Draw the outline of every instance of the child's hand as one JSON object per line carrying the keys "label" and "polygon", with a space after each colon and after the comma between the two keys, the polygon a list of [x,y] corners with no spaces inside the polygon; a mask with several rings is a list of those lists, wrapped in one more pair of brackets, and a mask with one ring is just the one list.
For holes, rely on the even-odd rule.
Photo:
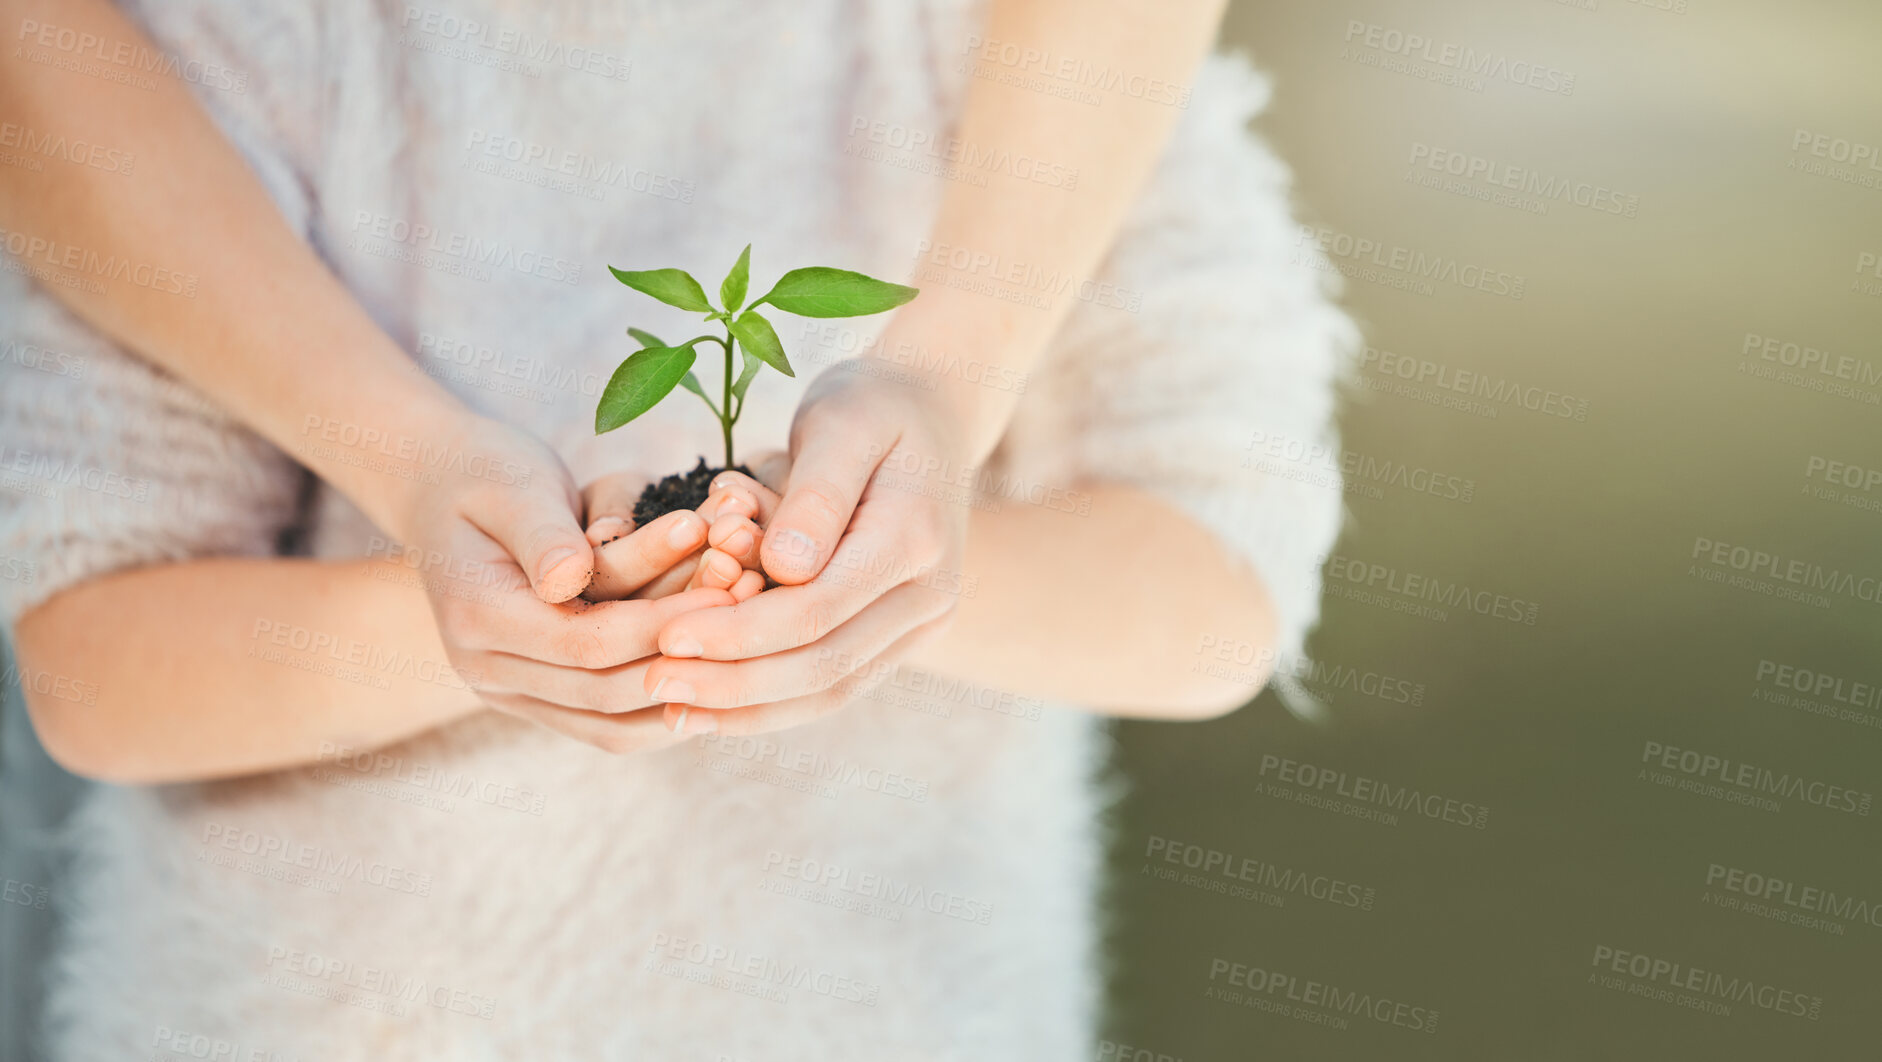
{"label": "child's hand", "polygon": [[[765,587],[758,556],[764,527],[779,500],[776,492],[739,472],[724,472],[713,482],[709,496],[697,511],[672,512],[655,519],[645,528],[632,528],[632,509],[648,477],[621,472],[593,482],[583,491],[589,541],[594,547],[594,574],[582,596],[590,600],[653,599],[700,588],[727,590],[737,603],[748,599]],[[677,549],[692,554],[675,564],[667,561]]]}

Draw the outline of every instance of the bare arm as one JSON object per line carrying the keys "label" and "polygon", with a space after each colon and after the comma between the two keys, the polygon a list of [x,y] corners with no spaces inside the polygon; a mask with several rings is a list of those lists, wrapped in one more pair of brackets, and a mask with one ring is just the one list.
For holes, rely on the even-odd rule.
{"label": "bare arm", "polygon": [[[825,373],[797,413],[786,494],[765,538],[764,567],[785,586],[730,611],[684,617],[662,634],[663,659],[648,680],[684,676],[698,706],[740,709],[687,723],[734,733],[788,725],[837,706],[820,659],[894,658],[953,614],[943,641],[915,652],[938,669],[1124,714],[1188,719],[1228,711],[1247,701],[1267,678],[1264,668],[1227,682],[1192,669],[1205,634],[1266,649],[1273,644],[1276,614],[1259,580],[1201,525],[1175,507],[1125,488],[1094,487],[1090,516],[1074,518],[1024,505],[971,514],[919,491],[943,481],[897,475],[904,489],[879,485],[884,455],[898,451],[957,472],[979,466],[1004,434],[1019,398],[1015,392],[981,386],[935,369],[919,387],[873,382],[865,374]],[[956,136],[979,156],[1025,157],[1077,172],[1076,187],[995,176],[984,185],[950,181],[920,259],[922,296],[899,311],[871,356],[894,359],[903,344],[987,362],[1015,377],[1028,374],[1077,301],[1062,293],[1040,308],[935,281],[931,271],[977,257],[1077,281],[1095,277],[1182,111],[1162,100],[1109,91],[1097,108],[1003,80],[976,77]],[[1002,54],[1040,54],[1187,87],[1212,42],[1223,4],[1214,0],[1149,5],[1120,0],[993,0],[980,46]],[[906,582],[864,584],[840,571],[844,551],[899,559],[903,570],[941,569],[977,579],[976,595],[926,593]],[[906,379],[910,366],[898,361],[884,377]]]}
{"label": "bare arm", "polygon": [[[337,447],[316,451],[309,445],[329,422],[435,439],[452,436],[463,413],[458,403],[399,350],[289,226],[245,162],[178,79],[158,77],[146,91],[8,56],[0,57],[0,110],[25,126],[64,131],[135,154],[138,168],[130,178],[86,166],[37,171],[0,166],[0,227],[49,241],[147,263],[197,280],[194,297],[122,280],[106,280],[101,291],[55,283],[45,288],[100,331],[188,381],[351,498],[381,527],[409,542],[414,531],[402,479],[337,459]],[[35,23],[156,49],[141,30],[105,0],[0,0],[0,17],[9,30]],[[32,263],[57,271],[57,261]]]}
{"label": "bare arm", "polygon": [[1274,638],[1274,614],[1259,580],[1212,535],[1163,501],[1128,488],[1096,485],[1088,518],[1037,506],[1013,506],[996,513],[976,512],[971,519],[962,576],[973,578],[973,594],[963,593],[952,624],[940,638],[916,650],[912,663],[1000,688],[1085,706],[1106,714],[1147,718],[1189,719],[1213,717],[1242,706],[1257,693],[1272,671],[1270,654],[1247,651],[1255,663],[1234,668],[1235,678],[1218,677],[1202,649],[1205,643],[1267,648]]}
{"label": "bare arm", "polygon": [[53,758],[76,773],[117,782],[151,783],[244,774],[314,761],[325,747],[376,748],[468,714],[481,705],[448,664],[423,590],[411,585],[412,573],[385,561],[332,562],[214,559],[129,570],[86,582],[55,596],[23,617],[17,627],[17,652],[34,727]]}

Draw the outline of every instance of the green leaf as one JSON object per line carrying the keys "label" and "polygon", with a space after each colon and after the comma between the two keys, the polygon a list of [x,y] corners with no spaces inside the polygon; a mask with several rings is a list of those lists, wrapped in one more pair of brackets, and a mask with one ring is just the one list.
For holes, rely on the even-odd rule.
{"label": "green leaf", "polygon": [[746,351],[787,376],[794,377],[795,373],[787,360],[780,341],[770,322],[754,310],[747,310],[728,324],[733,335]]}
{"label": "green leaf", "polygon": [[721,290],[722,301],[727,312],[735,312],[740,308],[747,293],[749,278],[749,262],[751,248],[748,244],[722,283]]}
{"label": "green leaf", "polygon": [[694,373],[688,371],[680,381],[680,386],[695,394],[703,400],[713,412],[716,417],[721,415],[717,406],[704,390],[702,384]]}
{"label": "green leaf", "polygon": [[712,310],[703,290],[697,281],[684,271],[676,269],[661,269],[645,271],[623,271],[610,266],[610,271],[621,283],[670,305],[686,310],[705,313]]}
{"label": "green leaf", "polygon": [[746,392],[760,369],[764,363],[749,350],[742,351],[743,369],[732,385],[732,392],[739,405],[741,412]]}
{"label": "green leaf", "polygon": [[918,289],[881,281],[856,272],[824,267],[812,267],[789,271],[783,276],[769,293],[753,305],[768,303],[782,310],[802,316],[820,318],[863,316],[884,312],[909,302],[919,294]]}
{"label": "green leaf", "polygon": [[641,343],[642,347],[663,347],[667,345],[658,338],[643,330],[630,327],[627,331],[628,335]]}
{"label": "green leaf", "polygon": [[596,413],[596,433],[601,434],[627,424],[646,412],[669,394],[687,374],[696,359],[696,350],[689,344],[678,348],[650,347],[633,354],[622,363],[612,376],[601,396]]}

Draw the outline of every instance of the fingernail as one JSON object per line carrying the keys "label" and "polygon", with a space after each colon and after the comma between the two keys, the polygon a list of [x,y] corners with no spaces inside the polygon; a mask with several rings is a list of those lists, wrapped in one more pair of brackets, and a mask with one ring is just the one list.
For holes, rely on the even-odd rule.
{"label": "fingernail", "polygon": [[593,542],[604,544],[628,533],[632,527],[629,522],[613,515],[595,520],[588,528],[588,537]]}
{"label": "fingernail", "polygon": [[539,566],[538,581],[547,579],[552,571],[561,563],[576,555],[576,550],[571,547],[564,547],[552,551],[544,557]]}
{"label": "fingernail", "polygon": [[698,531],[693,520],[682,518],[675,521],[667,536],[668,545],[675,549],[684,549],[696,543]]}
{"label": "fingernail", "polygon": [[703,646],[697,641],[690,638],[681,638],[676,640],[668,647],[663,650],[664,655],[677,658],[695,658],[703,655]]}
{"label": "fingernail", "polygon": [[754,538],[751,530],[742,528],[727,538],[722,548],[727,554],[742,554],[748,551],[753,544]]}
{"label": "fingernail", "polygon": [[687,706],[681,705],[679,713],[675,717],[670,727],[671,730],[676,733],[684,733],[684,730],[689,710]]}
{"label": "fingernail", "polygon": [[697,699],[697,694],[690,684],[680,680],[672,680],[662,679],[653,696],[657,701],[674,704],[688,704]]}

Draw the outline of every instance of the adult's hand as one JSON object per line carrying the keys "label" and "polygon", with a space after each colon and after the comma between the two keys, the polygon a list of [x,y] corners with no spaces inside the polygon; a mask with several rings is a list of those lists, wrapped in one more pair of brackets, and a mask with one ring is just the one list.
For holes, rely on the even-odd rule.
{"label": "adult's hand", "polygon": [[667,624],[658,637],[662,657],[646,670],[646,693],[669,704],[666,721],[682,733],[746,734],[798,725],[838,709],[858,692],[858,675],[883,676],[894,661],[945,626],[956,606],[973,470],[964,464],[961,426],[952,410],[904,386],[835,370],[815,381],[794,419],[785,489],[761,544],[763,570],[780,585],[736,606],[682,615]]}
{"label": "adult's hand", "polygon": [[[633,715],[656,702],[644,694],[641,679],[663,625],[686,612],[734,603],[728,589],[703,586],[657,599],[592,602],[576,598],[588,583],[597,552],[579,524],[583,500],[561,460],[547,445],[515,427],[469,416],[439,438],[444,456],[434,481],[413,481],[400,524],[423,578],[449,662],[490,708],[533,721],[613,753],[631,751],[671,740],[655,714]],[[644,586],[703,548],[708,526],[696,513],[674,513],[608,546],[612,573],[623,585]]]}

